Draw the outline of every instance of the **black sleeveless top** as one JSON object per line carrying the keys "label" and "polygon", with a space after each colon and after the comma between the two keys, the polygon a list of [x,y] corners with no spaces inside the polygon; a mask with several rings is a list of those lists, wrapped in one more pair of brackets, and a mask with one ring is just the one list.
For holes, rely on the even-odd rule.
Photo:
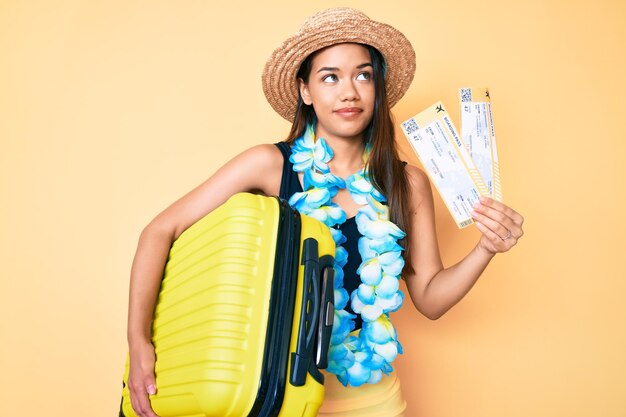
{"label": "black sleeveless top", "polygon": [[[349,295],[361,284],[360,276],[356,272],[362,261],[361,255],[358,250],[358,239],[363,236],[359,233],[354,216],[345,220],[339,227],[347,241],[342,245],[348,253],[348,259],[346,264],[343,269],[344,273],[344,287]],[[283,199],[288,200],[294,193],[303,191],[300,181],[297,174],[293,169],[293,165],[289,158],[291,154],[291,146],[283,141],[275,144],[282,153],[284,160],[279,197]],[[362,325],[361,315],[357,315],[355,321],[356,329],[360,329]],[[355,315],[351,307],[351,303],[349,300],[344,310]]]}

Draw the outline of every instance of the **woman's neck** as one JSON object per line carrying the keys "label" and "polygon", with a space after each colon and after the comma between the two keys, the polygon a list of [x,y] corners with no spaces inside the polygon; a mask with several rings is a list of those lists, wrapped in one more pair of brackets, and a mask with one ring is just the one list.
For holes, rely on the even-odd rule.
{"label": "woman's neck", "polygon": [[352,174],[362,168],[364,163],[363,158],[365,146],[362,137],[344,138],[327,135],[316,136],[318,138],[324,138],[332,150],[334,155],[332,159],[329,163],[329,167],[334,174],[344,178]]}

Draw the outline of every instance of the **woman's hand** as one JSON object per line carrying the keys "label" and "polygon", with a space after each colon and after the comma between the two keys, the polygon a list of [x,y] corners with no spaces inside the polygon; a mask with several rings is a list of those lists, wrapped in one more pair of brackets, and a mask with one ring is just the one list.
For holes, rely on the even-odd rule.
{"label": "woman's hand", "polygon": [[130,354],[130,366],[128,384],[132,406],[136,414],[140,417],[158,417],[151,408],[149,396],[156,393],[155,366],[155,351],[153,346],[149,341],[131,349]]}
{"label": "woman's hand", "polygon": [[522,216],[508,206],[489,197],[480,197],[480,203],[475,205],[472,214],[474,220],[477,227],[482,234],[478,246],[490,253],[494,254],[507,251],[514,246],[523,234],[522,225],[524,220]]}

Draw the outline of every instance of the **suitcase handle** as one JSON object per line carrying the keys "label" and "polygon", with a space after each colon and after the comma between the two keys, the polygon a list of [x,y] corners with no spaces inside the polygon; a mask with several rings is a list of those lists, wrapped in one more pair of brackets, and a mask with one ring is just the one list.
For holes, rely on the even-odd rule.
{"label": "suitcase handle", "polygon": [[296,351],[291,353],[291,370],[290,383],[294,386],[303,386],[312,360],[320,308],[319,265],[318,242],[312,238],[307,238],[303,244],[303,249],[302,262],[304,266],[303,293]]}
{"label": "suitcase handle", "polygon": [[326,369],[328,365],[328,357],[334,317],[334,258],[329,255],[324,255],[319,261],[321,271],[322,285],[320,294],[321,298],[321,305],[318,326],[315,364],[320,369]]}
{"label": "suitcase handle", "polygon": [[311,303],[312,311],[307,312],[307,325],[306,348],[312,352],[314,340],[316,334],[321,302],[320,299],[319,276],[320,276],[319,269],[319,264],[311,262],[309,270],[310,271],[309,280],[313,287],[311,293],[305,290],[304,295],[307,299],[307,302]]}

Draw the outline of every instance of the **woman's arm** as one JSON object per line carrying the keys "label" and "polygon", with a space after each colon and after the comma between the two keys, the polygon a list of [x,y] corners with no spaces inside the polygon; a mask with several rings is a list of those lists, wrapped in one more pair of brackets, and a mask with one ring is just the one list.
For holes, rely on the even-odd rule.
{"label": "woman's arm", "polygon": [[259,145],[244,152],[227,163],[206,181],[171,205],[152,220],[141,233],[131,270],[127,337],[130,351],[130,369],[128,381],[133,408],[140,417],[155,417],[150,405],[148,395],[156,392],[154,372],[155,357],[151,339],[151,330],[152,318],[166,260],[172,243],[183,231],[224,202],[235,193],[247,191],[261,192],[267,195],[278,195],[282,172],[283,156],[275,145]]}
{"label": "woman's arm", "polygon": [[437,319],[463,298],[470,290],[495,254],[509,250],[523,234],[522,227],[523,217],[507,206],[489,198],[482,198],[480,206],[475,208],[474,219],[482,235],[476,247],[458,263],[444,270],[440,256],[435,229],[434,208],[432,193],[429,181],[425,173],[416,167],[406,166],[411,188],[410,204],[411,210],[412,232],[410,238],[412,257],[415,273],[405,277],[410,296],[417,309],[430,319]]}

